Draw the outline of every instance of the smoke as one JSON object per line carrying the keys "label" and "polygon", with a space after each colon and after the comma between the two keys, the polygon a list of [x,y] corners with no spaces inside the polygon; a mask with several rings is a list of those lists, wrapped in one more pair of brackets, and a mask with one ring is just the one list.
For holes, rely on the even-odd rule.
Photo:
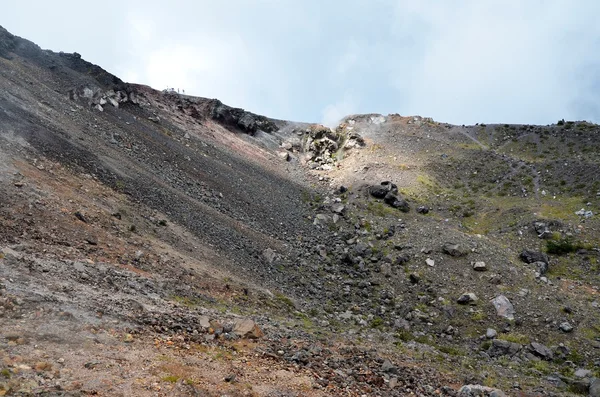
{"label": "smoke", "polygon": [[321,122],[323,125],[333,129],[338,126],[340,122],[344,117],[349,115],[355,113],[356,109],[355,101],[350,94],[346,94],[341,100],[333,104],[326,106],[322,114],[322,120]]}

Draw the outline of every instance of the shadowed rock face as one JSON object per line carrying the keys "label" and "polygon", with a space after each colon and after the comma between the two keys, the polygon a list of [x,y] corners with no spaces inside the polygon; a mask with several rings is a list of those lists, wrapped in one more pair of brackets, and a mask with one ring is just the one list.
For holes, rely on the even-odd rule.
{"label": "shadowed rock face", "polygon": [[[24,67],[9,59],[3,68],[7,74],[14,68],[14,75],[30,79],[40,75],[44,82],[32,80],[30,84],[16,78],[10,83],[8,74],[0,82],[6,95],[0,95],[0,121],[4,135],[9,132],[23,138],[29,146],[48,158],[66,164],[128,194],[134,200],[169,215],[173,221],[181,224],[230,259],[244,263],[244,268],[260,279],[271,280],[270,270],[263,267],[260,254],[266,247],[288,252],[284,246],[302,236],[309,239],[319,233],[306,218],[307,209],[301,198],[306,188],[302,179],[288,178],[275,168],[278,162],[276,157],[235,137],[239,131],[252,135],[259,130],[269,133],[278,129],[276,121],[225,105],[219,101],[165,94],[140,86],[126,84],[101,68],[84,61],[79,55],[44,51],[31,42],[14,36],[2,29],[0,33],[0,50],[4,55],[26,60]],[[268,161],[253,161],[237,154],[228,144],[218,145],[197,138],[188,138],[193,127],[195,137],[204,134],[231,135],[232,144],[245,146],[264,156],[270,156]],[[11,90],[6,84],[20,84],[24,100],[35,105],[26,105],[7,94]],[[161,112],[154,104],[155,99],[181,113]],[[183,120],[177,117],[184,113],[192,116]]]}

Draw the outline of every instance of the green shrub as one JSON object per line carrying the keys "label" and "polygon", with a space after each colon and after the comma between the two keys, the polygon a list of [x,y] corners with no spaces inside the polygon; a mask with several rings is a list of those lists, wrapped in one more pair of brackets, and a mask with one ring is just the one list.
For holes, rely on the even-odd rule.
{"label": "green shrub", "polygon": [[581,247],[579,244],[575,243],[568,239],[564,239],[560,240],[546,240],[546,246],[547,252],[550,254],[561,255],[565,255],[576,251]]}
{"label": "green shrub", "polygon": [[379,317],[375,317],[371,322],[370,326],[372,327],[370,328],[378,328],[382,326],[383,326],[383,319],[382,319]]}

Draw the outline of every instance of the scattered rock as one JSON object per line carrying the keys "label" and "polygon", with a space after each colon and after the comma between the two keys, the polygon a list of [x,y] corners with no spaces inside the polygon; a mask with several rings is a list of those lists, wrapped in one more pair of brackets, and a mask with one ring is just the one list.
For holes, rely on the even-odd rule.
{"label": "scattered rock", "polygon": [[381,199],[385,198],[389,191],[389,190],[386,186],[378,185],[374,185],[369,188],[369,192],[372,196],[376,198]]}
{"label": "scattered rock", "polygon": [[74,214],[75,217],[81,221],[85,223],[88,223],[87,219],[84,216],[81,212],[77,211]]}
{"label": "scattered rock", "polygon": [[430,208],[426,206],[419,206],[418,208],[417,206],[416,212],[422,214],[428,214],[430,212]]}
{"label": "scattered rock", "polygon": [[198,323],[199,327],[205,330],[208,330],[211,326],[210,322],[210,318],[207,316],[199,316],[198,321]]}
{"label": "scattered rock", "polygon": [[488,271],[486,263],[482,261],[478,261],[473,263],[473,269],[476,271]]}
{"label": "scattered rock", "polygon": [[385,195],[384,202],[386,203],[390,206],[399,210],[406,213],[410,211],[410,207],[408,203],[405,199],[399,197],[393,193],[390,192]]}
{"label": "scattered rock", "polygon": [[600,397],[600,378],[593,378],[590,383],[589,390],[589,397]]}
{"label": "scattered rock", "polygon": [[428,257],[425,261],[428,266],[433,267],[434,267],[435,263],[435,261],[433,259],[429,258]]}
{"label": "scattered rock", "polygon": [[484,386],[480,385],[465,385],[460,388],[458,392],[458,397],[477,397],[481,396],[492,397],[506,397],[505,393],[499,389]]}
{"label": "scattered rock", "polygon": [[592,375],[592,371],[583,368],[579,368],[574,372],[574,376],[578,378],[586,378],[591,376]]}
{"label": "scattered rock", "polygon": [[457,300],[457,303],[462,304],[474,304],[478,301],[478,297],[473,293],[471,292],[470,292],[462,294]]}
{"label": "scattered rock", "polygon": [[236,377],[236,375],[234,374],[231,374],[227,375],[224,379],[224,381],[230,383],[235,381]]}
{"label": "scattered rock", "polygon": [[559,329],[564,332],[567,333],[569,333],[573,331],[573,326],[568,322],[564,322],[559,325]]}
{"label": "scattered rock", "polygon": [[243,338],[256,339],[260,338],[265,335],[262,331],[254,321],[250,319],[239,319],[234,322],[233,333]]}
{"label": "scattered rock", "polygon": [[391,362],[390,360],[386,359],[383,363],[380,370],[386,373],[392,373],[397,374],[398,370]]}
{"label": "scattered rock", "polygon": [[488,355],[492,357],[502,356],[505,355],[509,355],[513,356],[521,350],[522,346],[519,344],[499,339],[493,339],[492,344],[488,350]]}
{"label": "scattered rock", "polygon": [[36,363],[35,362],[34,369],[39,372],[44,371],[51,371],[52,369],[52,364],[48,362],[45,362],[41,361]]}
{"label": "scattered rock", "polygon": [[537,261],[532,263],[532,265],[536,267],[536,273],[540,276],[542,276],[547,273],[548,269],[549,268],[548,263],[541,261]]}
{"label": "scattered rock", "polygon": [[553,359],[553,354],[551,350],[547,347],[546,346],[536,342],[532,342],[529,347],[529,350],[536,356],[545,360],[549,360],[549,361]]}
{"label": "scattered rock", "polygon": [[346,209],[345,205],[344,205],[340,203],[336,203],[338,204],[333,204],[331,207],[332,212],[342,215],[345,211]]}
{"label": "scattered rock", "polygon": [[552,237],[552,233],[548,226],[545,222],[535,222],[534,225],[534,229],[538,236],[538,238],[544,239],[548,239]]}
{"label": "scattered rock", "polygon": [[330,216],[323,214],[317,214],[314,219],[314,220],[313,224],[319,226],[326,226],[332,222],[332,218]]}
{"label": "scattered rock", "polygon": [[590,218],[593,216],[593,212],[589,210],[586,210],[583,208],[578,211],[575,212],[575,214],[582,217],[586,219]]}
{"label": "scattered rock", "polygon": [[505,318],[509,320],[514,320],[514,316],[515,312],[514,308],[511,302],[504,295],[500,295],[495,298],[491,300],[491,302],[497,311],[497,315]]}
{"label": "scattered rock", "polygon": [[419,283],[420,279],[420,276],[416,273],[411,273],[410,272],[409,279],[412,284],[416,284]]}
{"label": "scattered rock", "polygon": [[268,248],[263,251],[263,256],[267,264],[271,264],[276,260],[277,256],[276,252],[270,248]]}
{"label": "scattered rock", "polygon": [[468,254],[468,251],[462,247],[458,244],[447,242],[442,246],[442,250],[444,253],[454,257],[459,257],[464,256]]}
{"label": "scattered rock", "polygon": [[489,339],[494,339],[497,335],[497,331],[495,329],[489,328],[488,328],[486,332],[486,338]]}
{"label": "scattered rock", "polygon": [[537,262],[543,262],[547,264],[549,263],[549,261],[547,255],[541,252],[537,251],[527,250],[523,250],[520,255],[521,260],[526,263],[531,264]]}

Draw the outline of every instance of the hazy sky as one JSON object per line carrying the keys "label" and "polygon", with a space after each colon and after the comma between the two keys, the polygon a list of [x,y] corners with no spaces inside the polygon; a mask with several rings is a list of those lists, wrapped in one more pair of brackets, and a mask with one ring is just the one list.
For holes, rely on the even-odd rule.
{"label": "hazy sky", "polygon": [[353,113],[393,113],[428,116],[440,121],[461,124],[502,122],[549,124],[562,118],[600,121],[600,1],[566,0],[473,1],[411,0],[300,0],[142,1],[132,0],[89,2],[77,0],[3,0],[0,24],[13,33],[54,51],[79,52],[87,60],[97,64],[127,81],[147,84],[159,89],[168,87],[184,88],[188,94],[217,98],[228,104],[277,118],[333,124],[343,116]]}

